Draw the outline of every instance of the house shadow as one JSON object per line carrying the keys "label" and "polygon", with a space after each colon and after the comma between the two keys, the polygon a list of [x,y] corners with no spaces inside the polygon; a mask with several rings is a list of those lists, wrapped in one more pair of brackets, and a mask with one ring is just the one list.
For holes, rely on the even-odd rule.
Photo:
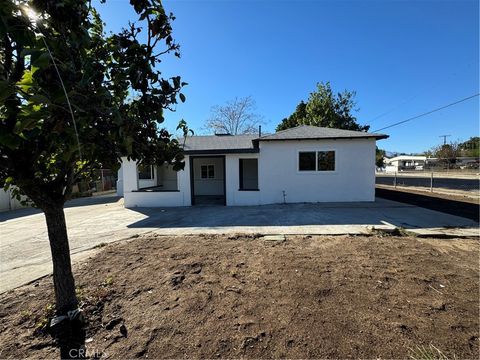
{"label": "house shadow", "polygon": [[316,226],[360,225],[367,226],[390,225],[406,228],[465,227],[478,226],[475,221],[427,209],[388,200],[377,198],[375,202],[355,203],[318,203],[282,204],[251,206],[201,206],[166,208],[135,208],[129,209],[143,214],[145,218],[129,225],[128,228],[169,228],[188,229],[199,228],[208,229],[215,228],[248,227]]}

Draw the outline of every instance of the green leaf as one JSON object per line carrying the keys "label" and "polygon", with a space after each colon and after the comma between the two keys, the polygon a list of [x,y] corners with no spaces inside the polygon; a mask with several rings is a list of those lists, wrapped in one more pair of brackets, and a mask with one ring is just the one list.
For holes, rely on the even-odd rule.
{"label": "green leaf", "polygon": [[31,63],[36,67],[41,68],[47,68],[51,60],[50,56],[48,52],[43,52],[38,56],[34,56],[32,55]]}
{"label": "green leaf", "polygon": [[22,91],[26,92],[30,89],[33,84],[33,77],[34,73],[38,70],[38,67],[32,66],[30,70],[26,70],[23,75],[22,78],[17,84],[21,89]]}
{"label": "green leaf", "polygon": [[182,102],[183,104],[186,100],[186,98],[184,94],[180,93],[179,95],[180,99]]}
{"label": "green leaf", "polygon": [[10,149],[14,149],[17,148],[21,141],[21,139],[16,134],[4,132],[0,132],[0,145],[5,146]]}
{"label": "green leaf", "polygon": [[20,134],[25,130],[29,130],[35,127],[37,123],[38,119],[33,116],[17,121],[15,125],[15,130],[14,128],[15,133]]}
{"label": "green leaf", "polygon": [[49,104],[51,103],[49,99],[45,96],[40,94],[36,94],[28,98],[29,101],[35,104]]}
{"label": "green leaf", "polygon": [[174,85],[175,88],[179,88],[180,86],[180,76],[177,76],[172,78]]}
{"label": "green leaf", "polygon": [[[2,186],[5,191],[7,191],[13,183],[13,177],[10,176],[8,177],[4,180],[4,182],[3,186]],[[2,185],[1,183],[0,185]]]}

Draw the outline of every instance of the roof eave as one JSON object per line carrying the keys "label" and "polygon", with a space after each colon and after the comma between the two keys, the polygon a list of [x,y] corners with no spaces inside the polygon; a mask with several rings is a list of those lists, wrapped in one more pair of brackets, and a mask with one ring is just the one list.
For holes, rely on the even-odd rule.
{"label": "roof eave", "polygon": [[185,150],[182,152],[186,155],[197,155],[201,154],[208,155],[214,154],[216,155],[227,154],[231,154],[252,153],[258,153],[260,149],[252,148],[250,149],[220,149],[198,150]]}
{"label": "roof eave", "polygon": [[378,140],[389,138],[389,135],[379,134],[380,135],[359,136],[351,137],[353,136],[348,136],[340,137],[342,136],[332,137],[320,137],[298,138],[279,138],[281,139],[275,138],[260,138],[253,140],[257,142],[260,141],[294,141],[315,140],[327,140],[348,139],[367,139],[374,138]]}

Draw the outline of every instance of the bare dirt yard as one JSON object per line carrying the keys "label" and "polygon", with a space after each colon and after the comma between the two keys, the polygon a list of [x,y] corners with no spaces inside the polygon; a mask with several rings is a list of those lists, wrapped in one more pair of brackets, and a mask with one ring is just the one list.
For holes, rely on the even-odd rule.
{"label": "bare dirt yard", "polygon": [[[434,239],[376,234],[372,236],[287,236],[286,241],[268,241],[258,236],[199,236],[183,237],[147,236],[105,246],[95,255],[75,268],[79,296],[88,319],[87,344],[89,354],[109,358],[406,358],[421,358],[418,348],[452,358],[479,358],[479,239]],[[50,276],[0,296],[0,358],[53,358],[59,356],[53,342],[45,330],[46,318],[52,311],[53,294]],[[124,324],[129,333],[123,336],[118,329]]]}

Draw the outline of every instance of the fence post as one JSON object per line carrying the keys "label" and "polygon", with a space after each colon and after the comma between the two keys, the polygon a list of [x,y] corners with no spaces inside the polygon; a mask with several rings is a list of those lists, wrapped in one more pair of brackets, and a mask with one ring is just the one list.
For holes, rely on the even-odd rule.
{"label": "fence post", "polygon": [[431,172],[430,183],[430,192],[433,192],[433,171]]}
{"label": "fence post", "polygon": [[395,171],[394,180],[394,188],[398,187],[397,186],[397,171]]}
{"label": "fence post", "polygon": [[102,187],[102,191],[105,191],[105,187],[104,174],[103,169],[100,169],[101,173],[101,179]]}

